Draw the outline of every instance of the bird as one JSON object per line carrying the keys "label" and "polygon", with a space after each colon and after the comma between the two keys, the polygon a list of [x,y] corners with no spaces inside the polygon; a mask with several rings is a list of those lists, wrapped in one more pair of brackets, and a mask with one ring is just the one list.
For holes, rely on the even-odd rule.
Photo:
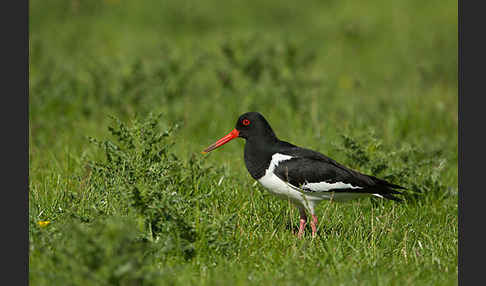
{"label": "bird", "polygon": [[365,174],[347,167],[319,152],[298,146],[278,139],[270,125],[263,115],[258,112],[248,112],[239,116],[234,129],[202,151],[203,155],[218,148],[236,138],[245,138],[244,153],[244,161],[249,174],[273,195],[288,200],[299,209],[300,218],[297,238],[301,238],[304,234],[307,223],[307,213],[311,214],[310,224],[312,231],[312,237],[316,237],[318,219],[315,213],[315,207],[324,200],[342,202],[369,196],[401,202],[403,200],[395,195],[402,195],[403,193],[395,189],[405,189],[405,188],[374,176]]}

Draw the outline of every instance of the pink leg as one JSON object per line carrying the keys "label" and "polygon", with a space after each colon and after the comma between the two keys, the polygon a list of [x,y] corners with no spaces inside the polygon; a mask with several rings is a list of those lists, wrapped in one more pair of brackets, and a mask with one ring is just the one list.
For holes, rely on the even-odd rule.
{"label": "pink leg", "polygon": [[301,238],[304,232],[305,227],[307,222],[307,217],[304,209],[300,209],[299,207],[300,217],[300,223],[298,235],[298,238]]}
{"label": "pink leg", "polygon": [[312,215],[311,225],[312,231],[312,236],[315,237],[316,235],[316,227],[318,220],[317,221],[317,216],[313,214]]}

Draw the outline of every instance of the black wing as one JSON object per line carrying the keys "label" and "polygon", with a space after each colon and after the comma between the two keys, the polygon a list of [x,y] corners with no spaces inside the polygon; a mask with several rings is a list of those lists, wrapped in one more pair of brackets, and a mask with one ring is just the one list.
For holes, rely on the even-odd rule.
{"label": "black wing", "polygon": [[278,177],[294,186],[299,187],[304,191],[315,192],[321,190],[301,188],[304,185],[308,183],[318,183],[322,182],[331,183],[336,183],[340,182],[357,188],[343,187],[330,190],[322,190],[321,191],[344,192],[378,194],[388,199],[397,200],[401,200],[392,195],[401,193],[393,189],[406,189],[398,185],[392,184],[384,180],[368,175],[366,175],[346,167],[340,164],[328,157],[320,153],[307,149],[297,147],[292,145],[292,147],[282,153],[293,157],[292,159],[280,162],[273,171]]}

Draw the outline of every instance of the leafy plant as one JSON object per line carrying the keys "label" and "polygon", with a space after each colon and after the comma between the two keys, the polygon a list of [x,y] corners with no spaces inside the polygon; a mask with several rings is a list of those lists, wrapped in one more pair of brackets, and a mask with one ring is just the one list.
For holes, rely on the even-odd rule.
{"label": "leafy plant", "polygon": [[382,141],[376,138],[373,131],[370,131],[356,139],[345,134],[341,134],[342,144],[334,144],[335,148],[346,157],[346,161],[348,165],[365,173],[372,174],[403,186],[408,189],[403,193],[407,199],[412,200],[423,198],[431,199],[431,197],[440,198],[448,195],[448,188],[440,178],[440,173],[446,165],[446,159],[441,156],[440,149],[422,150],[419,148],[406,145],[395,151],[391,151],[383,146]]}
{"label": "leafy plant", "polygon": [[120,201],[124,201],[128,210],[134,209],[144,220],[147,232],[146,238],[152,241],[162,240],[166,242],[167,250],[184,253],[185,257],[189,258],[193,256],[194,249],[191,245],[197,239],[193,224],[188,219],[187,213],[191,206],[192,199],[186,195],[189,191],[186,186],[187,180],[182,176],[185,172],[183,162],[170,152],[171,145],[170,138],[178,125],[171,126],[161,133],[158,128],[161,116],[150,115],[146,121],[134,120],[130,127],[117,118],[113,118],[113,125],[108,128],[115,140],[99,141],[95,139],[90,140],[105,151],[105,159],[101,161],[93,161],[88,164],[93,170],[92,182],[98,192],[104,192],[115,195]]}

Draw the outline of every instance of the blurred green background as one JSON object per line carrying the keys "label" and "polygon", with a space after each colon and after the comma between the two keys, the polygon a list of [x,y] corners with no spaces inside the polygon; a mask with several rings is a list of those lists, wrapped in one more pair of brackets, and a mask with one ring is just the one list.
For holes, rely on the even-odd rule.
{"label": "blurred green background", "polygon": [[[37,220],[62,220],[66,210],[57,211],[58,193],[76,189],[70,182],[73,176],[84,173],[86,159],[103,158],[103,153],[89,144],[88,137],[107,138],[111,115],[126,121],[161,112],[167,125],[177,124],[181,127],[174,135],[173,152],[183,161],[193,156],[200,157],[200,151],[231,130],[240,114],[249,111],[259,111],[267,118],[279,138],[301,146],[318,150],[355,168],[370,171],[339,150],[342,136],[348,136],[362,143],[371,138],[384,148],[381,154],[370,152],[369,159],[392,157],[395,151],[410,148],[419,150],[420,156],[393,160],[392,166],[406,166],[426,178],[432,168],[418,163],[415,158],[431,160],[439,170],[434,176],[445,188],[438,190],[454,196],[448,201],[435,200],[457,215],[458,70],[457,1],[387,1],[383,0],[363,1],[215,1],[31,0],[29,14],[29,126],[30,234],[31,254],[38,234],[33,229]],[[242,189],[235,195],[244,201],[253,182],[243,166],[242,139],[210,154],[202,164],[224,167],[230,182],[239,183]],[[454,252],[442,253],[447,266],[438,270],[451,274],[440,283],[454,284],[457,247]],[[32,280],[42,285],[40,272],[45,254],[39,254],[30,260]],[[432,281],[427,278],[430,273],[400,280],[373,280],[373,284]],[[409,175],[401,184],[420,186],[424,182]],[[453,246],[457,225],[444,240]],[[326,282],[356,283],[343,278]],[[196,267],[191,277],[199,277],[201,269]],[[243,284],[251,282],[241,274],[239,281]],[[429,210],[439,217],[444,214],[434,209]],[[376,175],[392,175],[387,169]],[[217,283],[203,278],[202,283]]]}
{"label": "blurred green background", "polygon": [[[48,146],[55,156],[66,146],[65,138],[74,149],[81,149],[81,136],[106,131],[107,113],[122,116],[162,111],[172,120],[183,122],[184,126],[179,143],[180,149],[190,153],[203,147],[232,127],[238,115],[250,110],[260,111],[267,117],[279,136],[297,144],[317,147],[335,137],[337,131],[349,128],[351,133],[371,126],[386,143],[407,143],[447,144],[452,160],[457,160],[457,6],[454,1],[309,1],[303,4],[292,1],[49,1],[30,2],[30,122],[31,154]],[[233,154],[241,148],[235,144],[226,147]],[[312,140],[298,140],[304,136],[314,136]],[[221,160],[225,156],[220,152],[214,156]]]}

